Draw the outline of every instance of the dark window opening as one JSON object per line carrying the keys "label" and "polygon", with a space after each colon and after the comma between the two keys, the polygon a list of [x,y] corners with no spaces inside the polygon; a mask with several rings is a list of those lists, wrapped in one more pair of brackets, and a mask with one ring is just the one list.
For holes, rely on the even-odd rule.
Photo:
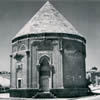
{"label": "dark window opening", "polygon": [[18,83],[18,88],[21,88],[21,80],[19,78]]}

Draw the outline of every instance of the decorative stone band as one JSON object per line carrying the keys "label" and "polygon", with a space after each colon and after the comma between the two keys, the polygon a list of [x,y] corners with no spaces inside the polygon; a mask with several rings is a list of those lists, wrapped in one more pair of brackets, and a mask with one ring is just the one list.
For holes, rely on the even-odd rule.
{"label": "decorative stone band", "polygon": [[21,40],[27,38],[41,39],[68,39],[78,41],[84,43],[82,44],[86,44],[86,39],[84,37],[77,35],[73,34],[61,33],[41,33],[39,34],[30,34],[21,36],[13,39],[12,42],[12,43],[18,41],[16,40]]}

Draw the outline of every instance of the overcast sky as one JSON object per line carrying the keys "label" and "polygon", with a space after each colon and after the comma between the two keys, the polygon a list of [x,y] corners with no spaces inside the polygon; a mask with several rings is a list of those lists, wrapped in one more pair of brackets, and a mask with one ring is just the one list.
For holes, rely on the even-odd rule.
{"label": "overcast sky", "polygon": [[[86,67],[87,70],[94,66],[98,67],[99,71],[100,69],[100,4],[99,0],[50,0],[51,2],[57,10],[59,10],[61,14],[63,14],[68,21],[83,35],[84,35],[87,41],[86,48],[87,48]],[[47,0],[0,0],[0,71],[4,70],[9,71],[10,69],[10,60],[9,56],[11,53],[11,41],[12,39],[23,26],[40,8],[45,2]]]}

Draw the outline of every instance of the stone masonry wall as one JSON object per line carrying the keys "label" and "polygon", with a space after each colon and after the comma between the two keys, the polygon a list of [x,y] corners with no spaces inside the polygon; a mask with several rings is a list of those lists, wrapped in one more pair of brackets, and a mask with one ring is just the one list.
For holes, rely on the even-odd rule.
{"label": "stone masonry wall", "polygon": [[63,76],[64,76],[63,78],[64,86],[65,88],[72,87],[84,87],[86,86],[85,73],[85,45],[82,44],[82,43],[75,41],[68,40],[64,40],[63,43],[64,43],[63,46],[64,51],[63,60],[64,67],[63,68],[63,73],[64,71]]}

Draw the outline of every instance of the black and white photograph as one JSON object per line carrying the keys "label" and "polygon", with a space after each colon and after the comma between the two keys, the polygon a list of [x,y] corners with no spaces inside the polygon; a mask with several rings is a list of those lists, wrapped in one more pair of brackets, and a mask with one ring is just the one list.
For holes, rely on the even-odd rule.
{"label": "black and white photograph", "polygon": [[100,41],[100,0],[0,0],[0,100],[58,100],[100,100]]}

